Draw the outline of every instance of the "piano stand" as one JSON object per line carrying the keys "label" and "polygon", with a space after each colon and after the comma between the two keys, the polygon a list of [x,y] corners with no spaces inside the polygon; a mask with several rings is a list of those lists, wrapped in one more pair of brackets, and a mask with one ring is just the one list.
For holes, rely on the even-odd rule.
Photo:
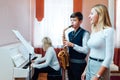
{"label": "piano stand", "polygon": [[29,80],[33,80],[31,78],[31,53],[29,53],[29,63],[30,61],[29,70]]}

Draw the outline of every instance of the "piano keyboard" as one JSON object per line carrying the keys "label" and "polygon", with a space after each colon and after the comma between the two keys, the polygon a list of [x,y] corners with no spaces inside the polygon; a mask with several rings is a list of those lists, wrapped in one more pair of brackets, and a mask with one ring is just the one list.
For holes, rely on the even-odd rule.
{"label": "piano keyboard", "polygon": [[[23,65],[23,69],[27,69],[31,64],[31,61],[29,62],[24,66]],[[37,57],[35,57],[31,60],[35,60]]]}

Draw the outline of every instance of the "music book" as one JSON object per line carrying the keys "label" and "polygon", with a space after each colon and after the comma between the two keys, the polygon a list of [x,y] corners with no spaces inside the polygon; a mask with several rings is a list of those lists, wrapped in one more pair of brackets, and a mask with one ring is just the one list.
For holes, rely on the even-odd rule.
{"label": "music book", "polygon": [[30,54],[34,54],[34,49],[25,39],[20,33],[20,32],[16,30],[12,30],[16,36],[22,43],[26,48],[27,50]]}
{"label": "music book", "polygon": [[18,67],[26,61],[29,60],[29,54],[31,54],[31,59],[35,56],[34,53],[34,49],[31,45],[31,44],[28,43],[25,39],[20,33],[20,32],[16,30],[12,30],[12,31],[18,39],[18,40],[23,44],[19,46],[17,50],[16,49],[12,49],[11,52],[11,56],[16,67]]}

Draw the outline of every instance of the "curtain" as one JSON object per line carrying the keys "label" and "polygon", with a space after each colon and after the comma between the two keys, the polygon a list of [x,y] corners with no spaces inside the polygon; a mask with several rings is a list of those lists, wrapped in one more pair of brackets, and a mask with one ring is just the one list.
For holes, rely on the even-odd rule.
{"label": "curtain", "polygon": [[116,3],[116,46],[120,48],[120,6],[119,3],[120,5],[120,0],[117,0]]}
{"label": "curtain", "polygon": [[73,11],[73,0],[45,0],[44,3],[44,17],[42,21],[40,22],[37,21],[37,19],[35,19],[34,32],[34,38],[33,42],[35,47],[41,46],[41,39],[46,36],[50,37],[52,41],[54,47],[61,47],[62,43],[62,39],[63,29],[69,26],[70,24],[70,16]]}

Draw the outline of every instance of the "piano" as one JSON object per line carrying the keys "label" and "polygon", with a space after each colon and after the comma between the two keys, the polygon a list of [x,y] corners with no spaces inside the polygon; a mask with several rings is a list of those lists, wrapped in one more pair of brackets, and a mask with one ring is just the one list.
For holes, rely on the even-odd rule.
{"label": "piano", "polygon": [[[11,72],[10,72],[12,77],[8,79],[3,79],[5,78],[0,79],[1,80],[15,80],[20,78],[24,78],[25,80],[29,80],[29,71],[30,71],[29,67],[30,63],[29,59],[32,60],[36,59],[37,58],[41,58],[41,55],[40,54],[36,54],[34,53],[34,49],[24,38],[17,30],[13,30],[13,32],[20,42],[12,44],[5,46],[0,47],[0,54],[2,50],[2,54],[5,54],[5,56],[3,57],[1,55],[0,57],[2,57],[3,61],[2,59],[1,63],[5,62],[9,65],[6,67],[6,65],[3,65],[3,66],[2,70],[6,70],[6,68],[9,69],[10,67]],[[6,56],[10,57],[8,58],[4,58]],[[4,75],[8,73],[7,71]],[[6,75],[5,77],[7,77]]]}

